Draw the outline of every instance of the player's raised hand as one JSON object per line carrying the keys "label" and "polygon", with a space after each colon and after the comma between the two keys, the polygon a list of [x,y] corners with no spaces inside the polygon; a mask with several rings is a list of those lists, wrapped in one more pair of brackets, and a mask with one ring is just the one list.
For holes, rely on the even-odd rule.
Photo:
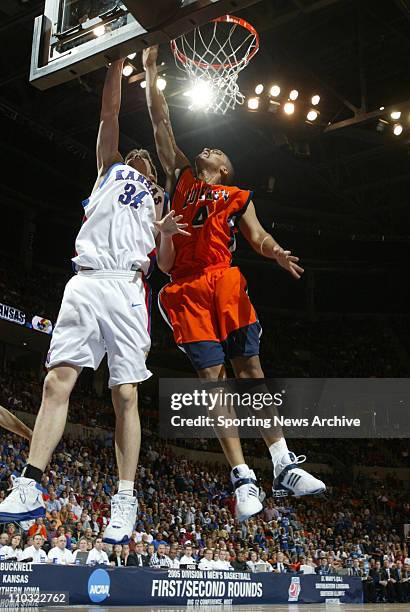
{"label": "player's raised hand", "polygon": [[286,251],[279,246],[274,246],[274,254],[276,262],[283,268],[289,272],[295,279],[300,279],[300,278],[304,271],[304,269],[298,265],[299,259],[298,257],[292,255],[290,251]]}
{"label": "player's raised hand", "polygon": [[149,66],[156,65],[158,56],[158,45],[153,45],[155,46],[148,47],[142,50],[142,61],[144,69],[144,70]]}
{"label": "player's raised hand", "polygon": [[164,235],[171,236],[175,234],[181,234],[187,236],[192,235],[184,229],[189,225],[186,223],[178,223],[183,217],[180,215],[175,216],[175,211],[171,210],[161,221],[155,222],[155,228],[159,231]]}

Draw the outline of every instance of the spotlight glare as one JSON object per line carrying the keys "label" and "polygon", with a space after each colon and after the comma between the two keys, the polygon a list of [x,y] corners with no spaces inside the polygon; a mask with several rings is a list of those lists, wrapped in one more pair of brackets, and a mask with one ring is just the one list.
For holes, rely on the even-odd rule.
{"label": "spotlight glare", "polygon": [[262,84],[258,84],[255,88],[255,94],[259,95],[263,93],[264,89],[264,85]]}
{"label": "spotlight glare", "polygon": [[392,111],[390,115],[393,120],[396,120],[400,119],[401,115],[401,112],[399,111]]}
{"label": "spotlight glare", "polygon": [[299,93],[298,90],[294,89],[289,93],[289,96],[290,100],[295,101],[298,97]]}
{"label": "spotlight glare", "polygon": [[247,104],[249,110],[257,110],[259,107],[259,98],[255,97],[252,97],[248,99]]}
{"label": "spotlight glare", "polygon": [[278,85],[273,85],[270,90],[270,94],[272,97],[276,97],[280,95],[281,89]]}
{"label": "spotlight glare", "polygon": [[93,29],[93,33],[96,37],[100,37],[105,34],[105,26],[103,25],[99,25],[101,26],[98,26]]}
{"label": "spotlight glare", "polygon": [[142,80],[140,83],[140,87],[144,89],[146,88],[146,80]]}
{"label": "spotlight glare", "polygon": [[381,111],[385,110],[385,108],[386,107],[382,106],[378,109]]}
{"label": "spotlight glare", "polygon": [[402,134],[403,130],[403,126],[400,124],[395,124],[393,128],[393,132],[395,136],[399,136]]}
{"label": "spotlight glare", "polygon": [[133,65],[127,64],[123,67],[122,75],[123,73],[123,76],[128,77],[133,73],[134,69]]}
{"label": "spotlight glare", "polygon": [[213,98],[213,94],[211,86],[206,82],[198,80],[193,86],[192,89],[183,94],[191,98],[192,102],[189,108],[192,109],[205,109],[211,105]]}
{"label": "spotlight glare", "polygon": [[133,60],[136,56],[136,52],[132,53],[127,56],[129,58],[127,59]]}
{"label": "spotlight glare", "polygon": [[312,105],[315,106],[319,104],[320,100],[320,96],[317,94],[316,94],[312,96],[311,101]]}
{"label": "spotlight glare", "polygon": [[157,80],[157,86],[160,91],[162,91],[166,88],[167,82],[163,77],[158,77]]}
{"label": "spotlight glare", "polygon": [[285,114],[290,115],[294,114],[295,106],[292,102],[288,102],[284,105],[283,109],[285,113]]}
{"label": "spotlight glare", "polygon": [[317,119],[318,115],[317,111],[312,109],[307,114],[307,120],[311,121],[315,121]]}

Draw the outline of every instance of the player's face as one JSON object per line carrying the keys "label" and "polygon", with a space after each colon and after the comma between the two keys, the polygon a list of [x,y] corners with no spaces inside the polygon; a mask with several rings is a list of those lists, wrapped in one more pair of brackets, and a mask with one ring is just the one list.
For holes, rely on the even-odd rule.
{"label": "player's face", "polygon": [[152,174],[151,168],[148,159],[137,153],[127,160],[127,165],[131,166],[134,169],[138,172],[151,180],[155,180],[155,178]]}
{"label": "player's face", "polygon": [[221,168],[226,165],[227,157],[223,151],[216,149],[204,148],[200,154],[196,158],[196,164],[197,172],[200,172],[202,170],[206,170],[211,173],[219,173]]}

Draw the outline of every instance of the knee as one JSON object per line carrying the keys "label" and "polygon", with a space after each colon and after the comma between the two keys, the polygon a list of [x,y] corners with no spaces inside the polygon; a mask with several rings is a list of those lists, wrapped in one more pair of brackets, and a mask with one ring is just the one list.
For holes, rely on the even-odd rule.
{"label": "knee", "polygon": [[112,388],[112,394],[113,402],[115,407],[117,406],[122,409],[120,410],[137,408],[137,389],[136,385],[132,384],[125,384]]}
{"label": "knee", "polygon": [[48,399],[57,399],[63,401],[69,398],[73,385],[72,375],[71,376],[57,368],[49,371],[44,381],[43,392],[44,397]]}
{"label": "knee", "polygon": [[259,364],[248,364],[237,373],[237,378],[243,378],[262,379],[264,378],[264,374]]}

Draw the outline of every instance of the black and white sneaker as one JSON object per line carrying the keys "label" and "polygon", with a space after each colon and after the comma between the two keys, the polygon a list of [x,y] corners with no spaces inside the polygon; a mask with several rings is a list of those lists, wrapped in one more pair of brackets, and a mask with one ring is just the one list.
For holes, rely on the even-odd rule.
{"label": "black and white sneaker", "polygon": [[241,477],[236,479],[232,478],[235,491],[234,495],[236,502],[235,515],[238,521],[242,522],[261,511],[263,507],[259,497],[260,497],[260,493],[255,474],[253,470],[249,470],[247,475]]}
{"label": "black and white sneaker", "polygon": [[326,492],[326,485],[320,480],[316,478],[304,470],[297,466],[307,460],[305,455],[296,456],[293,452],[286,452],[278,462],[274,466],[274,472],[273,493],[274,497],[284,497],[290,495],[297,497],[309,495],[317,495]]}

